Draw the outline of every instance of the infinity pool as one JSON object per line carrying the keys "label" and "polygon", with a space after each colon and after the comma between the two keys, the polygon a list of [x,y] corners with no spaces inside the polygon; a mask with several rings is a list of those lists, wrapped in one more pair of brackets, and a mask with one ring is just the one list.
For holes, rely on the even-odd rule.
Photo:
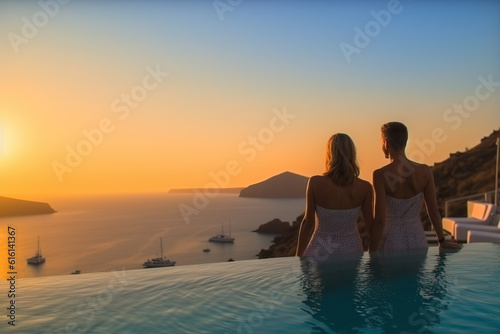
{"label": "infinity pool", "polygon": [[[462,333],[466,332],[497,333],[500,326],[500,244],[470,244],[457,253],[440,254],[438,248],[434,247],[423,253],[391,255],[367,254],[359,258],[326,263],[289,258],[283,258],[141,270],[22,279],[17,281],[15,333],[277,333]],[[0,325],[1,333],[10,328],[5,317]]]}

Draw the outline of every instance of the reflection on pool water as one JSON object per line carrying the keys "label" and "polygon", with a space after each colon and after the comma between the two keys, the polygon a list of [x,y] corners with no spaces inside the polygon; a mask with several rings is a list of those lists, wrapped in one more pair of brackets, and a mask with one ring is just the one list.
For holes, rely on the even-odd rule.
{"label": "reflection on pool water", "polygon": [[[378,254],[366,254],[356,259],[317,263],[296,258],[283,258],[105,273],[20,279],[17,283],[16,308],[16,333],[281,333],[462,333],[467,332],[496,333],[500,325],[500,244],[470,244],[457,253],[440,254],[436,247],[422,253],[390,255]],[[5,330],[6,320],[0,327]]]}

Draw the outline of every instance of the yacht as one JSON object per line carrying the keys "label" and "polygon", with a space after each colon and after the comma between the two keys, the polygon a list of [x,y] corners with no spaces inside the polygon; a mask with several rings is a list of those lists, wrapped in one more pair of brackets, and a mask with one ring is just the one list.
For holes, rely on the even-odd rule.
{"label": "yacht", "polygon": [[[234,237],[231,237],[231,231],[228,236],[224,234],[223,223],[222,225],[222,229],[221,234],[218,234],[210,238],[209,239],[210,242],[227,243],[233,243],[235,239]],[[230,232],[231,230],[231,223],[230,225]]]}
{"label": "yacht", "polygon": [[154,258],[143,263],[143,267],[146,268],[150,268],[165,267],[174,266],[176,263],[176,261],[172,261],[163,256],[162,238],[160,236],[160,243],[161,257]]}
{"label": "yacht", "polygon": [[43,257],[41,253],[40,247],[39,236],[38,238],[38,243],[37,252],[34,256],[27,259],[27,263],[36,265],[41,264],[45,262],[45,258]]}

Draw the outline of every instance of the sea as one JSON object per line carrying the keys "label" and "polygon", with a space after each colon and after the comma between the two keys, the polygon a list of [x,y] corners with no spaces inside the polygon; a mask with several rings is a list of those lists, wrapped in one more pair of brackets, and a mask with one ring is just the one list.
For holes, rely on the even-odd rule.
{"label": "sea", "polygon": [[[162,238],[164,256],[176,262],[176,266],[220,262],[256,259],[260,250],[269,248],[275,236],[251,232],[261,225],[275,218],[292,223],[304,211],[305,199],[273,199],[241,198],[236,194],[220,194],[202,198],[191,193],[131,194],[51,198],[49,204],[58,212],[53,214],[4,218],[0,219],[0,251],[3,256],[0,269],[0,276],[3,280],[11,271],[9,267],[14,261],[14,268],[18,278],[45,276],[67,275],[77,270],[86,273],[141,269],[145,260],[160,256],[160,238]],[[210,237],[220,233],[222,229],[235,238],[234,244],[221,244],[209,242]],[[37,252],[38,237],[42,254],[46,259],[45,263],[38,265],[28,265],[26,260]],[[14,234],[14,243],[8,244],[9,231]],[[13,253],[10,260],[7,254],[7,244]],[[207,247],[211,252],[203,252]]]}

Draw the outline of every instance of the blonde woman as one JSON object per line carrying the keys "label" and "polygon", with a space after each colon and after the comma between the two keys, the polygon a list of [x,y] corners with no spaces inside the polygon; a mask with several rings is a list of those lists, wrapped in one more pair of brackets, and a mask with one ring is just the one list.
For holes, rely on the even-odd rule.
{"label": "blonde woman", "polygon": [[313,257],[319,260],[325,260],[332,255],[343,254],[363,254],[362,241],[357,226],[357,218],[362,212],[368,232],[371,228],[373,217],[373,191],[369,182],[359,179],[359,169],[356,158],[356,149],[352,140],[348,135],[340,133],[332,136],[327,143],[326,154],[326,170],[323,175],[310,178],[307,186],[305,215],[300,228],[296,255]]}

